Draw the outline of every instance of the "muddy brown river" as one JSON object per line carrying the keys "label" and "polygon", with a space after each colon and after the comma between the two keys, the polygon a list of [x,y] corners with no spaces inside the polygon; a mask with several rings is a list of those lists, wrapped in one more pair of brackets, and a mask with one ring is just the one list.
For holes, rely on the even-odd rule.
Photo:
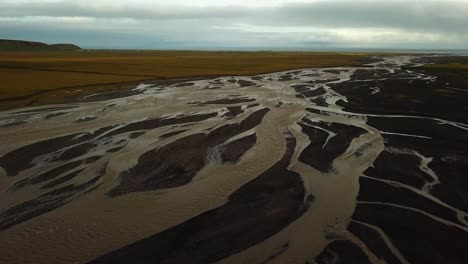
{"label": "muddy brown river", "polygon": [[[439,57],[435,56],[394,56],[378,58],[378,62],[361,67],[313,68],[258,75],[146,83],[123,93],[96,94],[77,99],[76,103],[0,111],[0,263],[308,263],[466,263],[468,239],[468,182],[465,176],[468,166],[468,118],[462,114],[468,98],[468,87],[456,87],[415,67]],[[449,98],[436,93],[442,89],[451,90]]]}

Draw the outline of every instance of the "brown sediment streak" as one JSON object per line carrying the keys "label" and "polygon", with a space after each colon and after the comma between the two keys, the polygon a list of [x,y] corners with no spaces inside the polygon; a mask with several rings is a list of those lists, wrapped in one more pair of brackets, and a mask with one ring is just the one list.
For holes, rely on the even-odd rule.
{"label": "brown sediment streak", "polygon": [[25,187],[26,185],[31,184],[37,184],[45,182],[54,179],[59,176],[59,175],[74,169],[83,163],[83,162],[84,161],[80,160],[79,161],[71,162],[67,164],[57,167],[48,171],[44,173],[29,179],[24,179],[16,183],[13,187],[14,190],[18,190]]}
{"label": "brown sediment streak", "polygon": [[305,148],[300,157],[300,161],[310,165],[319,170],[326,172],[333,168],[332,164],[333,160],[346,151],[352,140],[357,137],[366,132],[364,129],[350,125],[346,125],[338,123],[319,122],[315,123],[308,122],[306,118],[302,120],[304,121],[300,124],[303,132],[309,136],[310,144]]}
{"label": "brown sediment streak", "polygon": [[352,261],[352,263],[369,264],[371,263],[368,257],[359,246],[350,241],[346,240],[336,240],[329,244],[323,251],[320,255],[316,257],[314,261],[318,264],[339,263],[347,263],[344,261]]}
{"label": "brown sediment streak", "polygon": [[112,127],[105,127],[97,130],[91,133],[78,133],[55,138],[49,139],[25,146],[10,152],[0,158],[0,166],[6,171],[8,176],[16,176],[21,171],[35,166],[31,163],[33,159],[45,154],[51,153],[66,147],[74,145],[88,140],[98,136],[111,128]]}
{"label": "brown sediment streak", "polygon": [[287,138],[286,152],[281,160],[259,176],[236,191],[228,198],[228,202],[222,206],[204,213],[161,233],[149,237],[92,261],[92,263],[126,263],[130,262],[147,263],[211,263],[238,252],[255,244],[274,234],[301,215],[306,209],[304,202],[304,191],[300,175],[287,169],[296,144],[294,138]]}
{"label": "brown sediment streak", "polygon": [[245,154],[248,150],[254,146],[257,140],[257,138],[255,134],[251,134],[253,135],[246,136],[236,140],[234,140],[222,146],[221,152],[220,155],[221,161],[224,163],[234,163],[239,161],[243,154]]}
{"label": "brown sediment streak", "polygon": [[12,226],[27,220],[46,213],[69,203],[76,194],[91,187],[99,180],[101,176],[97,176],[89,181],[79,185],[72,184],[46,193],[36,198],[19,204],[4,211],[0,215],[0,230],[6,229]]}
{"label": "brown sediment streak", "polygon": [[[290,84],[286,82],[278,87],[273,83],[262,84],[257,82],[257,86],[245,87],[257,102],[247,105],[235,99],[243,97],[247,90],[239,92],[240,86],[233,87],[225,96],[232,97],[234,106],[224,105],[218,111],[238,111],[241,103],[241,111],[228,121],[220,114],[201,120],[195,120],[181,133],[176,133],[185,124],[176,118],[203,114],[193,113],[193,108],[187,108],[184,100],[180,100],[182,92],[174,90],[142,95],[123,99],[125,105],[114,99],[108,102],[83,104],[83,109],[74,110],[65,115],[56,117],[57,122],[63,122],[60,133],[89,130],[96,126],[115,126],[101,135],[72,147],[54,150],[55,155],[48,156],[43,153],[45,163],[39,163],[20,174],[21,179],[34,178],[34,173],[61,161],[62,157],[91,157],[97,154],[111,155],[94,162],[101,163],[110,160],[103,182],[89,189],[67,206],[47,213],[8,229],[4,237],[12,238],[3,247],[15,246],[21,233],[52,223],[61,228],[73,226],[73,230],[91,229],[92,231],[53,234],[60,240],[75,237],[72,248],[66,244],[50,247],[33,241],[48,241],[48,234],[40,233],[30,237],[30,243],[37,245],[32,253],[21,257],[23,263],[47,261],[52,256],[61,255],[59,262],[67,262],[79,259],[88,260],[146,237],[152,233],[159,233],[210,209],[221,206],[231,194],[279,161],[285,150],[282,131],[287,127],[294,126],[302,117],[306,102],[295,97],[295,93],[288,88]],[[193,143],[192,151],[202,166],[193,170],[190,180],[183,185],[175,186],[157,195],[155,200],[151,190],[131,184],[132,192],[112,199],[102,198],[103,194],[120,187],[118,176],[139,167],[139,158],[152,151],[177,146],[161,156],[173,155],[168,161],[173,161],[183,157],[184,149],[190,149]],[[89,166],[77,175],[64,173],[40,186],[53,187],[84,180],[92,170]],[[277,253],[287,242],[281,241],[280,245],[259,255],[260,259],[279,259],[288,252],[289,246]],[[271,213],[267,221],[280,221],[276,231],[270,230],[252,240],[252,246],[284,228],[285,222]],[[293,191],[287,195],[297,195],[297,204],[306,205],[312,201],[310,187],[308,187],[306,200],[305,193]],[[63,121],[80,119],[81,110],[85,116],[96,116],[96,119],[69,126]],[[191,91],[190,100],[203,101],[209,92]],[[161,120],[160,115],[165,115],[174,120],[164,126],[157,125],[154,120]],[[144,133],[137,137],[121,138],[134,128]],[[83,243],[88,234],[95,234],[95,243]],[[200,106],[196,111],[213,112],[213,106]],[[141,215],[125,221],[121,218],[123,210],[129,215]],[[15,195],[27,201],[26,189]],[[240,252],[248,246],[244,245],[233,252],[226,252],[224,256]],[[198,136],[205,141],[194,144],[191,139]],[[294,151],[294,161],[303,147],[298,146]],[[87,215],[95,215],[103,225],[94,225],[95,218]],[[44,136],[46,131],[39,131],[37,123],[34,132]],[[141,121],[134,122],[135,116],[147,116]],[[205,87],[202,80],[193,87]],[[301,181],[296,181],[296,189],[303,185]],[[151,203],[142,202],[152,196]],[[115,111],[119,111],[120,116],[111,115]],[[125,124],[117,129],[114,124]],[[219,160],[210,158],[219,154]],[[156,190],[165,184],[156,185]],[[127,174],[136,178],[137,174]],[[300,144],[304,144],[303,136]],[[154,177],[162,177],[159,173]],[[268,194],[261,197],[268,198]]]}
{"label": "brown sediment streak", "polygon": [[242,106],[230,106],[232,107],[227,107],[227,109],[229,112],[222,116],[225,116],[229,118],[231,118],[235,117],[240,114],[243,113]]}
{"label": "brown sediment streak", "polygon": [[171,132],[161,135],[161,138],[167,138],[177,135],[186,131],[188,130],[181,130],[177,131]]}
{"label": "brown sediment streak", "polygon": [[234,104],[252,102],[256,100],[252,98],[234,98],[232,99],[220,99],[209,101],[204,102],[203,104]]}
{"label": "brown sediment streak", "polygon": [[109,192],[109,196],[115,196],[137,191],[141,191],[156,190],[166,188],[171,188],[186,184],[206,165],[206,157],[211,149],[215,148],[231,137],[244,132],[253,128],[259,124],[269,109],[265,108],[253,113],[239,123],[225,125],[215,129],[207,134],[195,134],[177,140],[156,150],[152,150],[141,155],[136,166],[132,167],[128,172],[125,172],[121,175],[120,184]]}
{"label": "brown sediment streak", "polygon": [[117,135],[120,134],[140,130],[145,130],[158,128],[163,126],[167,126],[188,123],[195,122],[199,122],[215,116],[218,114],[216,113],[209,113],[207,114],[195,115],[178,117],[170,118],[162,118],[152,119],[131,123],[115,130],[111,131],[107,136]]}
{"label": "brown sediment streak", "polygon": [[468,120],[462,110],[468,98],[461,87],[453,87],[419,70],[406,67],[435,59],[430,57],[391,56],[364,67],[315,68],[247,76],[169,80],[142,84],[130,90],[91,95],[66,106],[53,105],[0,112],[0,262],[29,264],[106,262],[169,263],[297,263],[345,260],[375,263],[430,263],[459,263],[468,257],[465,249],[468,224],[465,171],[468,170],[467,142]]}
{"label": "brown sediment streak", "polygon": [[364,240],[367,245],[375,245],[373,248],[375,254],[379,256],[379,258],[384,260],[388,263],[396,263],[407,264],[409,263],[397,248],[393,244],[390,238],[378,227],[362,222],[354,220],[349,225],[348,229],[355,234],[358,234],[362,242]]}

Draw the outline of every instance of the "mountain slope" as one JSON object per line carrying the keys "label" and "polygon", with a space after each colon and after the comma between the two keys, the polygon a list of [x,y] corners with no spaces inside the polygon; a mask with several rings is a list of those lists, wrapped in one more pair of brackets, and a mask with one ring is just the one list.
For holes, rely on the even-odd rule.
{"label": "mountain slope", "polygon": [[81,48],[73,44],[54,44],[50,45],[45,43],[29,41],[13,40],[0,39],[0,51],[74,51],[81,50]]}

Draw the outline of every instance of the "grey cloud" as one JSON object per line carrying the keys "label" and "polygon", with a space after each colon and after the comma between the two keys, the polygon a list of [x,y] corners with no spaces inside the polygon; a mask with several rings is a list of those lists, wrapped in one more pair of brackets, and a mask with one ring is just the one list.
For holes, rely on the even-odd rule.
{"label": "grey cloud", "polygon": [[249,8],[240,6],[218,7],[190,7],[184,6],[152,4],[136,5],[125,4],[103,5],[85,5],[78,2],[63,1],[59,2],[31,3],[0,3],[1,17],[48,16],[57,17],[76,16],[100,18],[125,18],[159,20],[198,19],[211,19],[240,20],[246,22],[254,22],[259,24],[280,25],[306,25],[322,27],[380,27],[413,28],[425,30],[435,29],[457,31],[466,31],[468,23],[468,3],[461,1],[375,1],[359,0],[353,1],[349,0],[339,1],[320,1],[300,4],[292,3],[274,7],[265,7]]}
{"label": "grey cloud", "polygon": [[439,30],[460,31],[467,34],[468,20],[468,2],[440,1],[387,1],[383,2],[379,1],[351,1],[323,1],[307,4],[291,4],[275,11],[273,17],[280,18],[275,21],[281,21],[289,25],[312,25],[320,27],[388,27],[393,28],[416,29],[425,31],[433,29]]}
{"label": "grey cloud", "polygon": [[168,19],[172,20],[179,19],[221,18],[232,17],[241,17],[245,15],[246,9],[239,7],[232,7],[228,8],[222,7],[214,7],[210,8],[204,7],[192,7],[171,5],[151,4],[144,4],[136,5],[117,3],[113,5],[86,5],[78,2],[62,1],[57,2],[33,3],[0,3],[0,10],[4,10],[0,14],[0,16],[7,17],[36,16],[45,16],[62,17],[66,16],[77,17],[112,18],[154,19],[152,20]]}
{"label": "grey cloud", "polygon": [[[28,37],[27,33],[34,29],[38,32],[53,32],[62,37],[68,36],[67,32],[79,31],[81,38],[75,37],[77,43],[84,43],[90,47],[93,42],[104,46],[108,39],[121,39],[122,47],[142,46],[155,48],[178,43],[183,46],[211,43],[218,46],[281,45],[292,47],[317,43],[323,43],[327,45],[359,45],[359,43],[345,43],[346,39],[336,33],[336,29],[370,31],[374,32],[394,30],[391,40],[382,39],[374,45],[437,47],[448,47],[463,48],[468,39],[468,3],[463,1],[424,1],[420,0],[404,1],[329,0],[306,3],[288,3],[280,6],[260,7],[231,6],[219,7],[211,7],[207,6],[191,7],[172,4],[153,4],[149,1],[140,5],[109,2],[106,6],[97,0],[91,5],[86,5],[77,1],[62,1],[35,3],[0,3],[0,37],[17,36]],[[82,21],[62,23],[47,18],[66,18],[69,17],[88,17],[91,21]],[[44,18],[42,25],[26,20],[31,17]],[[294,32],[287,31],[294,28],[300,28]],[[99,37],[99,31],[107,38]],[[266,32],[258,29],[269,28]],[[333,42],[345,41],[339,44]]]}

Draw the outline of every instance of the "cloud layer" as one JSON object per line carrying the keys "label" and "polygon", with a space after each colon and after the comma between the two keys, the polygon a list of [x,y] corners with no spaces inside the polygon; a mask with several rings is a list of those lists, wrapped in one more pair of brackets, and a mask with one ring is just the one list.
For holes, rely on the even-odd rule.
{"label": "cloud layer", "polygon": [[49,42],[73,42],[87,47],[132,48],[146,48],[150,49],[165,48],[293,48],[339,47],[422,48],[459,49],[468,48],[468,1],[416,0],[397,1],[335,0],[290,1],[286,0],[266,1],[217,1],[209,0],[187,1],[148,1],[142,0],[130,1],[118,0],[70,1],[43,0],[9,1],[0,2],[0,38],[28,39]]}

